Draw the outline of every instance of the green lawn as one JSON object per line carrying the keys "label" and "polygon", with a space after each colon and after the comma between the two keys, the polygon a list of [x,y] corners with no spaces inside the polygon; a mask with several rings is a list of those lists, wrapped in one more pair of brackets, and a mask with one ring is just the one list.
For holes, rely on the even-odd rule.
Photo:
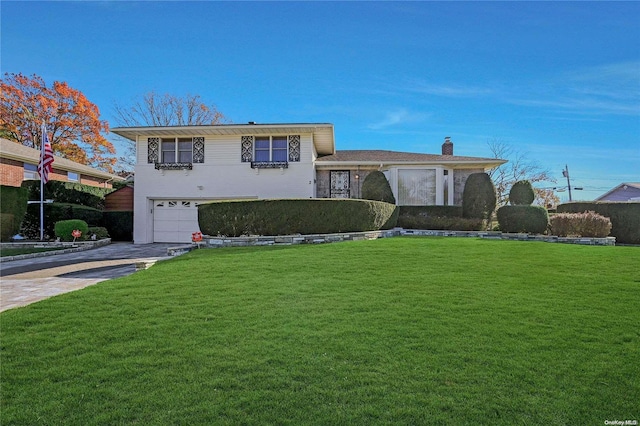
{"label": "green lawn", "polygon": [[148,270],[1,314],[1,424],[49,425],[176,424],[336,425],[405,424],[603,425],[606,420],[640,420],[640,247],[594,247],[543,243],[410,237],[322,245],[201,250],[158,264]]}
{"label": "green lawn", "polygon": [[0,257],[14,256],[18,255],[36,253],[42,252],[59,250],[71,248],[69,247],[53,247],[35,248],[31,247],[29,248],[2,248],[0,251]]}

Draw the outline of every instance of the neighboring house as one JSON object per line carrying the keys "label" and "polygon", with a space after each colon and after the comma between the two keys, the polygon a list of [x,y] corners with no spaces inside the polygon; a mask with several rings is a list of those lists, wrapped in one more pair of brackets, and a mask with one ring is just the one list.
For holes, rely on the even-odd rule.
{"label": "neighboring house", "polygon": [[622,183],[596,199],[593,201],[636,201],[634,202],[640,201],[640,183]]}
{"label": "neighboring house", "polygon": [[[0,138],[0,185],[20,187],[24,180],[39,180],[37,168],[40,158],[40,150],[28,147],[6,139]],[[89,166],[83,165],[58,156],[54,156],[53,171],[49,175],[50,180],[69,182],[75,182],[91,186],[111,188],[113,181],[125,180],[118,176],[98,170]]]}
{"label": "neighboring house", "polygon": [[113,128],[112,132],[136,142],[136,151],[134,206],[134,243],[171,242],[190,242],[192,232],[198,231],[197,205],[212,200],[282,198],[314,198],[319,197],[360,198],[363,179],[372,171],[380,170],[385,173],[399,205],[445,205],[460,204],[465,181],[470,174],[499,166],[504,160],[485,158],[453,156],[453,143],[447,138],[439,155],[372,150],[358,151],[335,151],[334,125],[325,123],[303,124],[258,124]]}

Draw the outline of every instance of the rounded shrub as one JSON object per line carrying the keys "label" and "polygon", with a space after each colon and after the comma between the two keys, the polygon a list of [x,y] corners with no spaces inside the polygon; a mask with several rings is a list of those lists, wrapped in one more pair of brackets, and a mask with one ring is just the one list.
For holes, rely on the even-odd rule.
{"label": "rounded shrub", "polygon": [[509,200],[510,204],[515,205],[531,205],[535,198],[535,193],[532,185],[530,181],[526,180],[522,180],[514,183],[511,188],[509,194]]}
{"label": "rounded shrub", "polygon": [[463,192],[462,208],[463,212],[463,217],[468,218],[476,218],[485,220],[489,220],[496,206],[496,192],[494,184],[488,174],[484,173],[472,173],[467,179]]}
{"label": "rounded shrub", "polygon": [[82,234],[79,239],[82,240],[86,239],[88,232],[89,228],[87,223],[82,220],[73,219],[71,220],[65,220],[56,222],[54,228],[55,236],[60,238],[61,241],[73,241],[74,239],[72,232],[75,230],[79,230]]}
{"label": "rounded shrub", "polygon": [[497,212],[497,217],[501,231],[508,233],[523,233],[542,234],[546,232],[549,221],[547,210],[543,206],[520,205],[515,205],[511,206],[507,205],[499,208]]}
{"label": "rounded shrub", "polygon": [[388,181],[383,173],[379,171],[373,171],[367,175],[363,182],[361,191],[363,199],[387,202],[395,205],[396,201]]}

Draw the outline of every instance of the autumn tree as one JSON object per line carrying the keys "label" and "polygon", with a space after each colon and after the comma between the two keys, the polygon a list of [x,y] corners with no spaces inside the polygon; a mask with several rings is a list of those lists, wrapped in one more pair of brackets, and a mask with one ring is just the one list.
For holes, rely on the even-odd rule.
{"label": "autumn tree", "polygon": [[[527,154],[514,149],[502,140],[497,137],[488,141],[487,144],[492,154],[493,158],[505,159],[509,161],[489,171],[488,174],[491,178],[496,189],[497,199],[497,207],[502,206],[507,204],[510,189],[516,182],[526,180],[534,184],[538,182],[556,182],[555,178],[552,177],[549,171],[530,159]],[[545,207],[550,204],[554,206],[559,202],[558,198],[553,192],[553,190],[533,187],[536,197],[533,204],[540,205]]]}
{"label": "autumn tree", "polygon": [[[115,104],[114,109],[115,122],[118,127],[153,126],[174,126],[211,125],[227,123],[230,121],[212,104],[208,105],[204,103],[199,95],[188,94],[182,97],[166,93],[161,95],[153,91],[144,94],[129,105]],[[133,142],[122,138],[124,142],[128,143],[127,155],[118,159],[124,167],[133,167],[135,155],[135,146]]]}
{"label": "autumn tree", "polygon": [[82,92],[69,86],[66,82],[55,81],[49,87],[42,78],[34,74],[30,77],[13,73],[6,73],[0,81],[0,136],[29,147],[40,149],[42,123],[45,123],[54,153],[67,159],[111,172],[116,161],[111,155],[115,153],[115,148],[103,135],[108,132],[108,122],[101,120],[98,107],[89,101]]}

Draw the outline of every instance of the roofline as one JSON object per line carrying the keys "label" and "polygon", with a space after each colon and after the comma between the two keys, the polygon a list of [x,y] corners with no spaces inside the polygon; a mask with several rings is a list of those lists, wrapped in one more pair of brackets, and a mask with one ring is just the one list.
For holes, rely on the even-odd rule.
{"label": "roofline", "polygon": [[508,160],[496,159],[486,159],[478,158],[478,160],[447,160],[409,161],[391,161],[387,160],[377,161],[356,161],[352,160],[346,161],[321,161],[320,159],[316,160],[316,166],[341,166],[345,165],[352,166],[379,166],[408,165],[433,165],[456,164],[466,164],[470,165],[477,164],[482,164],[489,165],[493,167],[497,167],[508,162]]}
{"label": "roofline", "polygon": [[[123,181],[126,179],[114,174],[113,174],[96,169],[90,166],[81,164],[54,154],[53,169],[76,172],[88,176],[103,178],[109,180]],[[8,152],[3,150],[0,153],[0,157],[23,162],[30,164],[37,164],[39,161],[39,154],[34,158],[30,156],[17,153]],[[22,145],[4,138],[3,141],[16,144],[32,150],[38,153],[39,150]]]}
{"label": "roofline", "polygon": [[111,128],[110,131],[111,132],[131,140],[135,142],[135,139],[125,135],[130,132],[136,136],[146,135],[150,135],[156,132],[161,132],[165,133],[169,130],[175,130],[179,133],[192,133],[204,130],[208,131],[208,134],[216,134],[215,130],[219,130],[221,135],[228,134],[224,131],[234,130],[255,129],[276,129],[297,128],[313,130],[319,127],[328,128],[333,128],[333,123],[301,123],[251,124],[226,124],[204,125],[172,126],[149,126],[119,127]]}
{"label": "roofline", "polygon": [[636,189],[640,189],[640,184],[636,183],[633,183],[623,182],[610,190],[604,194],[594,199],[594,201],[599,201],[604,198],[608,196],[612,193],[626,185],[626,186],[630,186],[636,188]]}

